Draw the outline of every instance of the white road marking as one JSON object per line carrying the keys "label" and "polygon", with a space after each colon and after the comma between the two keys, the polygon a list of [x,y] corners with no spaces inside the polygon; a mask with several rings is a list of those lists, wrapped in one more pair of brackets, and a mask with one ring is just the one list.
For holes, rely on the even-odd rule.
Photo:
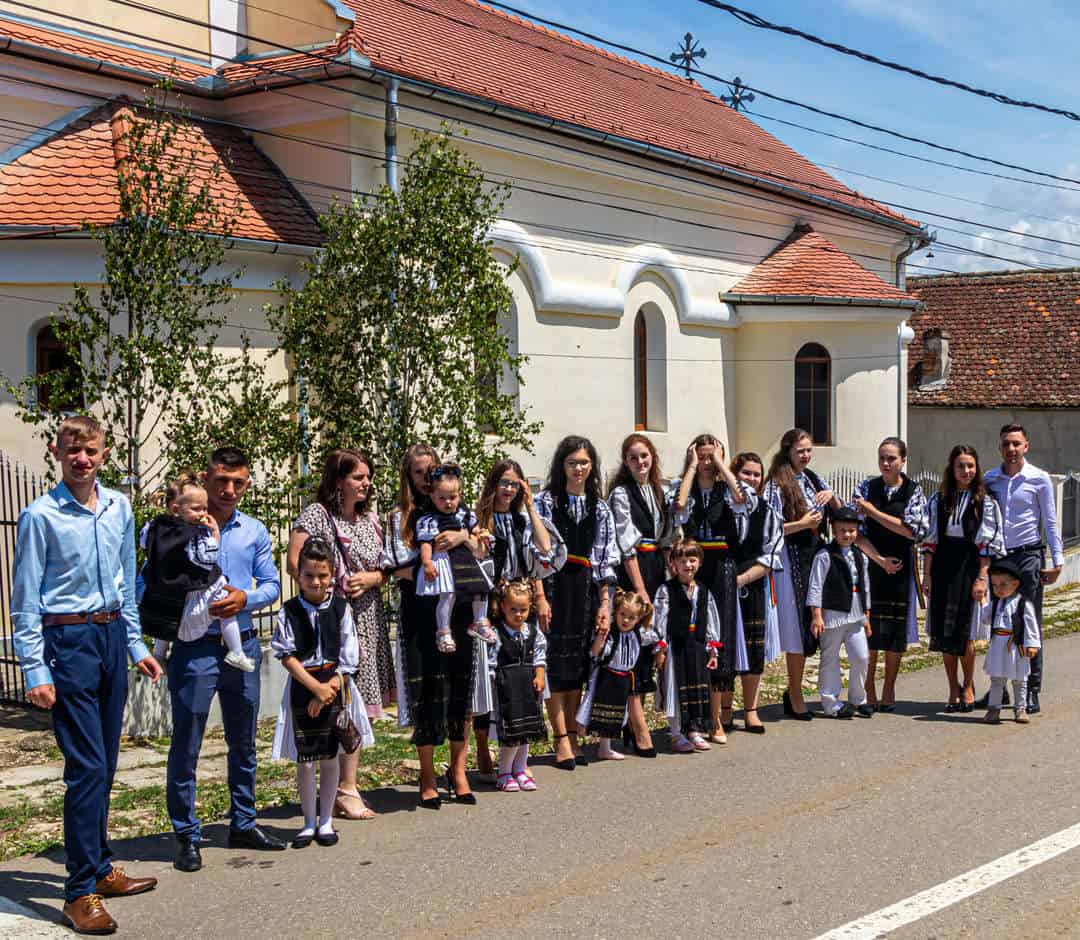
{"label": "white road marking", "polygon": [[70,940],[72,933],[55,921],[43,920],[40,914],[26,907],[20,905],[0,895],[0,937],[4,940],[55,940],[55,938],[66,938]]}
{"label": "white road marking", "polygon": [[883,909],[852,921],[818,936],[813,940],[872,940],[886,935],[902,927],[915,922],[1080,846],[1080,823],[1070,827]]}

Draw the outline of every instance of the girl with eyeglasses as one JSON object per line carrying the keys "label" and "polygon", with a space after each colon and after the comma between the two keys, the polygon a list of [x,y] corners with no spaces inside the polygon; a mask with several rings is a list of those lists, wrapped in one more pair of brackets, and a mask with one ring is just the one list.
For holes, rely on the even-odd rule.
{"label": "girl with eyeglasses", "polygon": [[547,654],[549,690],[548,711],[555,742],[556,766],[567,771],[587,763],[578,746],[576,714],[589,670],[589,646],[597,630],[609,627],[611,610],[610,587],[615,581],[615,566],[620,560],[614,534],[614,521],[608,505],[600,497],[600,465],[594,445],[585,437],[568,436],[559,443],[552,460],[547,487],[536,498],[536,508],[543,518],[552,522],[567,546],[566,565],[544,583],[551,609]]}

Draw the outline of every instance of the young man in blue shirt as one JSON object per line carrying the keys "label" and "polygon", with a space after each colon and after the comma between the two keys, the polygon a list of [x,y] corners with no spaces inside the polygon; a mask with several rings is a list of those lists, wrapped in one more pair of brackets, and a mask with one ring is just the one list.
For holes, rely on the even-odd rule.
{"label": "young man in blue shirt", "polygon": [[110,454],[100,424],[90,416],[65,418],[50,449],[61,468],[62,482],[19,513],[11,606],[14,647],[26,676],[27,699],[38,707],[51,710],[55,737],[65,760],[64,836],[67,871],[63,923],[82,933],[112,933],[117,925],[104,907],[103,897],[127,896],[154,889],[156,878],[132,878],[112,862],[113,855],[107,839],[109,797],[116,768],[128,681],[127,658],[153,682],[162,671],[143,643],[135,595],[135,549],[133,513],[126,497],[97,483],[98,472]]}

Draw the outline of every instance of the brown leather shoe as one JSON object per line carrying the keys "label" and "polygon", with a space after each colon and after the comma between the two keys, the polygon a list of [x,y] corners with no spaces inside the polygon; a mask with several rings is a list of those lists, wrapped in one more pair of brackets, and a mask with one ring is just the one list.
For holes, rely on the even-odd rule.
{"label": "brown leather shoe", "polygon": [[96,892],[103,897],[119,897],[140,894],[151,890],[156,887],[157,879],[152,877],[142,878],[133,878],[127,875],[123,868],[118,866],[113,866],[110,874],[96,882]]}
{"label": "brown leather shoe", "polygon": [[78,933],[96,935],[113,934],[118,926],[103,905],[102,897],[98,894],[87,894],[64,904],[61,922]]}

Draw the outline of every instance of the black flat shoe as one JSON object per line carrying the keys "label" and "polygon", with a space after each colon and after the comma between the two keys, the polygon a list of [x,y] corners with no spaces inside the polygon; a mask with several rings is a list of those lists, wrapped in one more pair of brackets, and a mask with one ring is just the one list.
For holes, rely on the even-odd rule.
{"label": "black flat shoe", "polygon": [[856,706],[856,712],[859,717],[866,718],[872,718],[874,714],[874,707],[867,704]]}
{"label": "black flat shoe", "polygon": [[796,712],[793,707],[788,690],[785,690],[783,694],[783,706],[785,715],[799,721],[808,721],[812,720],[813,716],[809,709],[803,712]]}
{"label": "black flat shoe", "polygon": [[431,810],[439,810],[441,806],[442,800],[440,796],[436,795],[437,796],[426,798],[420,798],[419,803],[420,807]]}
{"label": "black flat shoe", "polygon": [[312,842],[314,838],[314,834],[307,834],[295,836],[292,842],[292,847],[295,849],[302,849],[308,847]]}
{"label": "black flat shoe", "polygon": [[962,703],[956,702],[958,703],[947,703],[944,709],[944,713],[953,713],[961,711]]}
{"label": "black flat shoe", "polygon": [[879,712],[886,713],[891,713],[895,712],[896,704],[892,703],[893,704],[878,704],[877,709]]}
{"label": "black flat shoe", "polygon": [[180,840],[174,863],[174,868],[182,872],[190,873],[199,871],[202,866],[201,854],[198,843],[185,840]]}
{"label": "black flat shoe", "polygon": [[554,766],[558,769],[566,771],[573,771],[577,765],[574,758],[569,758],[555,761]]}
{"label": "black flat shoe", "polygon": [[261,851],[279,851],[287,849],[287,843],[267,834],[257,826],[242,830],[237,830],[230,828],[226,847],[232,849],[240,848]]}
{"label": "black flat shoe", "polygon": [[326,835],[320,832],[316,832],[315,840],[320,846],[327,847],[333,846],[337,844],[339,840],[339,836],[336,831],[332,831]]}
{"label": "black flat shoe", "polygon": [[744,723],[743,730],[748,733],[759,735],[763,735],[767,732],[764,724],[752,725],[748,725]]}
{"label": "black flat shoe", "polygon": [[642,758],[656,758],[657,754],[656,747],[642,748],[637,745],[636,741],[632,741],[631,746],[635,755]]}
{"label": "black flat shoe", "polygon": [[968,703],[960,702],[962,703],[958,703],[958,711],[965,713],[970,713],[974,711],[976,706],[974,702]]}

